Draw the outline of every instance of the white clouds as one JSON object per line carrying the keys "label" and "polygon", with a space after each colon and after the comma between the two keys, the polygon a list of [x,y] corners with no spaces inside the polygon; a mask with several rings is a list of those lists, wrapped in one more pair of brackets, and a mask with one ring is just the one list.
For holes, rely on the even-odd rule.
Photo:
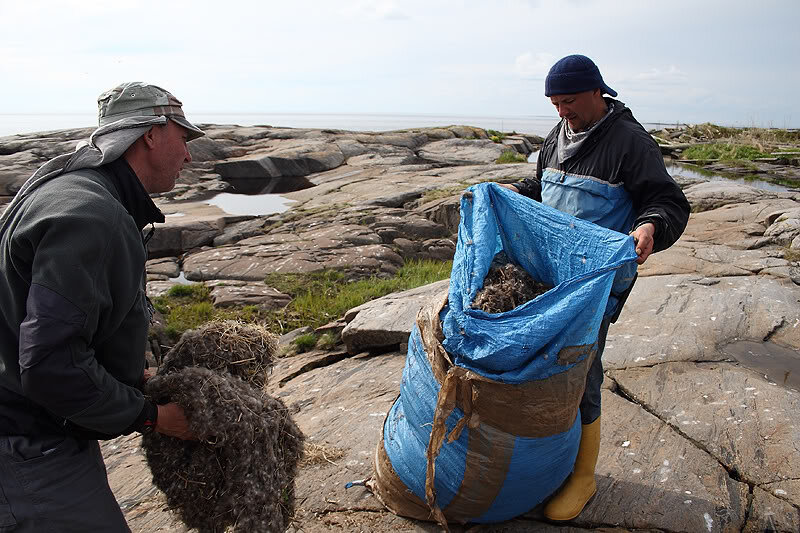
{"label": "white clouds", "polygon": [[358,16],[375,19],[394,20],[406,20],[411,18],[407,13],[400,9],[397,2],[393,0],[361,0],[357,1],[352,1],[348,3],[342,3],[342,8],[344,13],[354,14]]}
{"label": "white clouds", "polygon": [[[778,124],[800,119],[800,100],[793,94],[800,85],[800,70],[794,68],[800,37],[792,22],[800,18],[800,3],[788,0],[780,3],[780,18],[770,9],[757,10],[719,1],[676,0],[658,4],[636,0],[619,0],[612,8],[604,1],[478,0],[397,0],[295,1],[227,0],[222,4],[208,0],[141,0],[130,3],[85,0],[0,2],[0,79],[10,80],[0,86],[0,112],[79,112],[93,109],[96,94],[124,80],[141,80],[159,84],[174,92],[192,109],[205,112],[371,112],[438,113],[509,116],[516,113],[552,115],[552,107],[543,95],[543,80],[555,60],[571,53],[585,53],[597,63],[605,79],[641,120],[712,120],[725,123],[752,122],[753,115]],[[750,31],[757,27],[770,27],[768,39]],[[760,97],[767,87],[771,97]]]}
{"label": "white clouds", "polygon": [[558,59],[555,55],[545,52],[525,52],[516,57],[514,65],[514,69],[517,74],[523,78],[532,79],[544,79],[552,66]]}
{"label": "white clouds", "polygon": [[633,76],[633,80],[637,81],[663,83],[684,83],[688,81],[688,76],[674,65],[671,65],[665,69],[654,67],[645,72],[641,72]]}

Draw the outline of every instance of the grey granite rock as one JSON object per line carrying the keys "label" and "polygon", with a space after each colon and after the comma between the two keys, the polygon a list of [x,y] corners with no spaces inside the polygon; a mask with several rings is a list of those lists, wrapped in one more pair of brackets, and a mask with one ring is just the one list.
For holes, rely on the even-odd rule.
{"label": "grey granite rock", "polygon": [[210,296],[215,307],[239,307],[253,305],[265,310],[273,310],[282,308],[289,304],[291,297],[261,283],[239,283],[231,284],[223,282],[218,282],[212,285]]}
{"label": "grey granite rock", "polygon": [[509,147],[487,140],[452,139],[431,142],[419,151],[419,156],[425,160],[447,165],[470,165],[494,163],[504,151],[508,151]]}
{"label": "grey granite rock", "polygon": [[[649,258],[618,322],[611,327],[604,361],[608,376],[603,394],[602,442],[597,472],[598,496],[565,531],[797,531],[800,505],[797,393],[732,362],[722,347],[735,340],[770,341],[791,351],[800,349],[800,266],[788,251],[798,249],[800,194],[768,192],[736,183],[679,179],[694,209],[688,228],[676,245]],[[466,126],[371,132],[207,125],[207,138],[190,146],[194,160],[183,173],[178,188],[155,199],[168,218],[151,242],[148,295],[159,295],[173,285],[178,263],[190,279],[206,281],[218,305],[288,301],[262,283],[267,273],[339,269],[352,278],[391,275],[410,257],[450,258],[458,225],[459,197],[466,187],[484,181],[512,182],[535,175],[535,164],[494,165],[502,149],[533,150],[541,140],[525,134],[496,145],[483,130]],[[290,405],[302,430],[323,453],[302,468],[297,483],[298,511],[295,531],[439,531],[435,525],[394,517],[361,487],[343,489],[346,482],[368,477],[385,414],[398,393],[405,353],[396,351],[377,356],[364,351],[384,351],[405,343],[419,307],[447,281],[392,296],[350,310],[342,335],[347,350],[315,351],[278,361],[269,389]],[[110,480],[133,531],[185,531],[152,485],[135,435],[102,443]],[[71,149],[92,130],[83,129],[0,138],[0,203],[45,160]],[[256,217],[230,215],[202,202],[238,173],[271,183],[296,203],[285,213]],[[555,531],[557,527],[543,524],[539,509],[515,520],[482,528],[482,532]]]}
{"label": "grey granite rock", "polygon": [[342,332],[342,339],[349,352],[353,354],[372,349],[383,349],[405,343],[414,324],[419,310],[434,296],[448,287],[449,280],[443,280],[429,285],[385,296],[352,309],[345,314],[347,325]]}

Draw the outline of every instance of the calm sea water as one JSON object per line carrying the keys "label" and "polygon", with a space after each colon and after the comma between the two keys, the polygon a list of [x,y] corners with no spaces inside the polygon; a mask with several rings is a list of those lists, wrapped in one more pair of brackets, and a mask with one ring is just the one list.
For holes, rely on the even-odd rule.
{"label": "calm sea water", "polygon": [[[558,120],[557,115],[549,116],[504,116],[405,114],[314,114],[292,113],[244,113],[234,114],[212,113],[190,114],[190,120],[196,123],[251,125],[269,125],[279,127],[342,129],[357,131],[383,131],[421,127],[429,127],[455,125],[467,125],[507,132],[525,133],[545,136]],[[75,128],[92,127],[96,125],[96,114],[0,114],[0,136],[34,132]],[[665,126],[657,123],[644,123],[647,129]]]}

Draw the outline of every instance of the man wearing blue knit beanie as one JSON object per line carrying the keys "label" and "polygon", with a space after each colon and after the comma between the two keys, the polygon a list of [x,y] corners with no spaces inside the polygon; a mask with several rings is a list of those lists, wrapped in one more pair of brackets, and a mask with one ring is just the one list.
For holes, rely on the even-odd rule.
{"label": "man wearing blue knit beanie", "polygon": [[637,261],[621,268],[615,278],[605,315],[598,334],[596,354],[588,371],[585,390],[580,406],[582,433],[578,455],[572,474],[544,508],[544,516],[553,521],[566,521],[577,517],[597,491],[594,476],[600,445],[600,402],[603,371],[601,360],[609,327],[618,317],[635,281],[637,265],[644,263],[651,254],[668,248],[680,237],[688,221],[690,206],[684,194],[666,170],[658,145],[623,103],[615,99],[618,93],[606,84],[596,64],[585,55],[569,55],[555,62],[545,80],[545,93],[562,119],[548,135],[538,155],[536,176],[506,187],[565,212],[613,230],[631,234],[636,242]]}

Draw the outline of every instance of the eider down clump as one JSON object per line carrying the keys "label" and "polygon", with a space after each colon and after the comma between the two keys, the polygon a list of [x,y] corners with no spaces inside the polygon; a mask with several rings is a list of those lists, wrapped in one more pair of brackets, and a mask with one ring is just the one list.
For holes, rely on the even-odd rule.
{"label": "eider down clump", "polygon": [[294,481],[303,448],[303,435],[291,418],[286,405],[266,393],[267,374],[277,351],[277,338],[261,327],[227,321],[210,323],[196,330],[186,332],[167,355],[157,374],[146,382],[145,395],[158,404],[174,402],[184,409],[191,430],[199,440],[185,441],[155,433],[143,435],[143,446],[155,485],[166,494],[168,506],[177,512],[186,525],[203,533],[220,532],[233,525],[235,531],[260,532],[284,532],[294,514]]}
{"label": "eider down clump", "polygon": [[471,307],[493,314],[509,311],[531,300],[553,288],[552,286],[536,280],[522,268],[509,260],[504,251],[496,255],[484,280],[484,286],[477,293]]}

